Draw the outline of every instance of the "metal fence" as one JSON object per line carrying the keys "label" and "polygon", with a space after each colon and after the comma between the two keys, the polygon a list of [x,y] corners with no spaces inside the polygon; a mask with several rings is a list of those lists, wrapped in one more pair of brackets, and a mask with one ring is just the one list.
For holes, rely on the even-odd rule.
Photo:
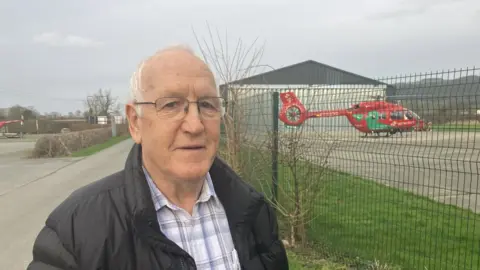
{"label": "metal fence", "polygon": [[[229,102],[230,114],[234,114],[235,124],[228,127],[243,135],[223,142],[239,144],[240,152],[234,157],[240,160],[239,171],[245,180],[266,194],[276,209],[283,238],[298,250],[312,256],[360,268],[377,262],[402,269],[480,269],[480,182],[479,170],[480,148],[480,69],[467,69],[378,79],[384,85],[327,85],[276,87],[255,87],[231,88],[239,93],[237,99]],[[318,111],[323,117],[315,117],[316,112],[300,126],[288,126],[277,117],[283,106],[278,94],[293,91],[308,112]],[[388,108],[378,105],[383,101],[393,104]],[[298,111],[289,119],[299,119]],[[386,94],[387,85],[395,91]],[[369,130],[366,137],[361,128]],[[340,116],[333,116],[332,109]]]}

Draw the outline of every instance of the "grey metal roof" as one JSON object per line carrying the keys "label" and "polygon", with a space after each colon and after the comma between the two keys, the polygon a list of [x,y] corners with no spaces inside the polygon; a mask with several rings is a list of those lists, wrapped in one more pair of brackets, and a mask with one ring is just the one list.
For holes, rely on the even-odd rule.
{"label": "grey metal roof", "polygon": [[[385,83],[330,66],[311,60],[302,62],[274,70],[231,82],[228,84],[238,84],[242,85],[255,84],[268,84],[272,85],[291,84],[309,85],[322,84],[358,84],[381,85],[387,85]],[[226,85],[219,85],[222,88]]]}

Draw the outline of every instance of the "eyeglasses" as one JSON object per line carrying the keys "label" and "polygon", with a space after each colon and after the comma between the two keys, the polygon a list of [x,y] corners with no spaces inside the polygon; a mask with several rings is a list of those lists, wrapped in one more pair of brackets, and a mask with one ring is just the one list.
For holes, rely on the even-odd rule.
{"label": "eyeglasses", "polygon": [[196,103],[200,116],[205,119],[217,119],[223,117],[225,112],[226,102],[222,97],[203,97],[195,101],[189,101],[188,99],[180,97],[163,97],[158,99],[154,102],[135,102],[134,104],[140,105],[144,104],[151,105],[155,105],[158,117],[164,119],[179,120],[186,116],[189,108],[190,103]]}

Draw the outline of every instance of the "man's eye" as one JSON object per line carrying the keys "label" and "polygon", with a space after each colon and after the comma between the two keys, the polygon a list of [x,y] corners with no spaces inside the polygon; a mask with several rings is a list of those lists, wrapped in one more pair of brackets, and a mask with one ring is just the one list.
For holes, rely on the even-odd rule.
{"label": "man's eye", "polygon": [[179,102],[177,101],[171,101],[173,102],[169,102],[164,104],[159,108],[164,109],[171,109],[175,108],[179,106]]}
{"label": "man's eye", "polygon": [[177,102],[170,102],[166,104],[165,103],[165,107],[173,107],[177,105],[179,103]]}
{"label": "man's eye", "polygon": [[210,108],[215,108],[215,106],[208,102],[204,102],[206,101],[202,102],[201,101],[200,106],[201,106],[205,108],[212,109]]}

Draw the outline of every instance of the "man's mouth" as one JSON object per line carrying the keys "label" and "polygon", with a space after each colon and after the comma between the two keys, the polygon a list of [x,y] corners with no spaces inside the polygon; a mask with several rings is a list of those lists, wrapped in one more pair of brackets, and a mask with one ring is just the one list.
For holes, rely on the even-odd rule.
{"label": "man's mouth", "polygon": [[185,150],[200,150],[205,148],[205,146],[203,145],[187,145],[189,146],[184,146],[180,147],[180,149]]}

